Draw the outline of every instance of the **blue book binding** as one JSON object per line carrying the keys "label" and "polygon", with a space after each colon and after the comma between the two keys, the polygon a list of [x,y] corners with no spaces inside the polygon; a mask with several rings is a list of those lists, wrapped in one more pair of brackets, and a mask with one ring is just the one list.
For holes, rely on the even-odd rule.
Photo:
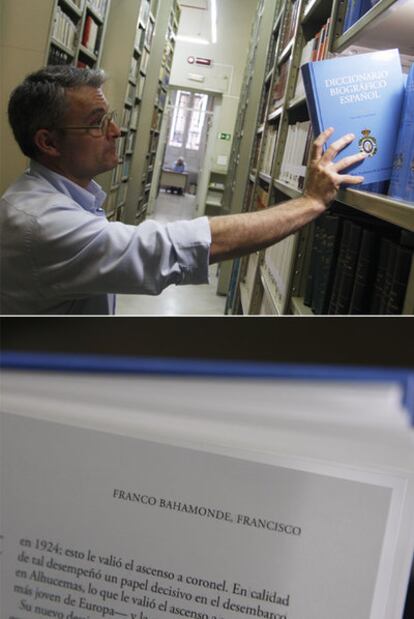
{"label": "blue book binding", "polygon": [[228,361],[217,361],[192,359],[82,355],[59,353],[40,353],[5,351],[0,354],[0,369],[57,372],[78,372],[94,374],[118,374],[201,377],[222,379],[231,378],[251,378],[263,380],[323,381],[379,383],[398,383],[402,388],[404,406],[413,426],[414,424],[414,370],[400,368],[396,369],[354,366],[350,367],[331,365],[284,364],[260,362]]}
{"label": "blue book binding", "polygon": [[410,202],[414,202],[414,63],[410,69],[407,80],[401,117],[401,121],[398,134],[397,145],[395,150],[391,180],[388,194],[392,197],[404,200]]}
{"label": "blue book binding", "polygon": [[347,31],[359,18],[361,11],[361,0],[348,0],[347,8],[344,20],[344,24],[343,31]]}
{"label": "blue book binding", "polygon": [[391,178],[393,155],[395,148],[404,91],[403,78],[398,50],[387,50],[367,54],[339,57],[327,60],[307,63],[302,66],[302,72],[309,113],[315,136],[329,127],[335,128],[335,134],[327,141],[327,147],[338,138],[348,133],[353,133],[357,138],[340,153],[340,157],[354,154],[360,150],[370,155],[365,160],[348,169],[356,174],[364,176],[366,184],[387,180]]}

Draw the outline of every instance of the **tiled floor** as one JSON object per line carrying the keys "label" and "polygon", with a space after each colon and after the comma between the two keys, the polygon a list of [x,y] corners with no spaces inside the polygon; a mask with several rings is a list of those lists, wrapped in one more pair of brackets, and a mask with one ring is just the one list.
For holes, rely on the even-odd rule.
{"label": "tiled floor", "polygon": [[[145,315],[149,316],[156,315],[174,316],[183,315],[224,315],[225,297],[216,295],[218,266],[213,264],[210,268],[210,284],[194,286],[171,286],[164,290],[159,296],[139,295],[117,295],[117,315]],[[179,220],[192,219],[195,215],[195,197],[188,194],[181,196],[174,195],[160,191],[152,218],[163,223]]]}

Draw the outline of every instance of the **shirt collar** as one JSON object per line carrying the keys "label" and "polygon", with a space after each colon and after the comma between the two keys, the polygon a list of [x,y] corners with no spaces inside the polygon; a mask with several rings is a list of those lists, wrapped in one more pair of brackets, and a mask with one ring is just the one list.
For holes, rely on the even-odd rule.
{"label": "shirt collar", "polygon": [[67,178],[53,171],[36,161],[30,160],[29,174],[41,176],[60,192],[70,197],[85,210],[95,213],[103,213],[102,206],[106,198],[106,194],[101,188],[99,184],[92,180],[85,189],[75,183]]}

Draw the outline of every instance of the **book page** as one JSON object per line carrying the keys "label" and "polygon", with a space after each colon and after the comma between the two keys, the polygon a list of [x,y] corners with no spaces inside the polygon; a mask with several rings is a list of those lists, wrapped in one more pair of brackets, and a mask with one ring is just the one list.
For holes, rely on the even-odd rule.
{"label": "book page", "polygon": [[1,502],[2,564],[1,617],[5,619],[31,619],[44,616],[62,619],[94,619],[108,617],[126,617],[130,619],[161,619],[176,615],[196,619],[240,619],[245,616],[272,619],[381,619],[386,603],[389,579],[381,565],[392,569],[393,543],[388,533],[398,531],[398,511],[392,509],[392,481],[355,472],[349,476],[327,474],[153,442],[9,414],[1,414]]}

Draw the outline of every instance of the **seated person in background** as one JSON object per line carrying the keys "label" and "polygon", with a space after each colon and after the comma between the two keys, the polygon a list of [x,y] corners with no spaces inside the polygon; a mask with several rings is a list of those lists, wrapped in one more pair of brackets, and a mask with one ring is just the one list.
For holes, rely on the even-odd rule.
{"label": "seated person in background", "polygon": [[181,157],[179,157],[174,164],[173,170],[176,172],[183,173],[185,172],[186,166],[183,158]]}
{"label": "seated person in background", "polygon": [[[175,162],[173,167],[173,171],[176,172],[180,173],[184,173],[186,169],[186,165],[183,158],[179,157]],[[175,192],[182,196],[183,193],[183,189],[178,187],[170,187],[171,192],[173,193]]]}

